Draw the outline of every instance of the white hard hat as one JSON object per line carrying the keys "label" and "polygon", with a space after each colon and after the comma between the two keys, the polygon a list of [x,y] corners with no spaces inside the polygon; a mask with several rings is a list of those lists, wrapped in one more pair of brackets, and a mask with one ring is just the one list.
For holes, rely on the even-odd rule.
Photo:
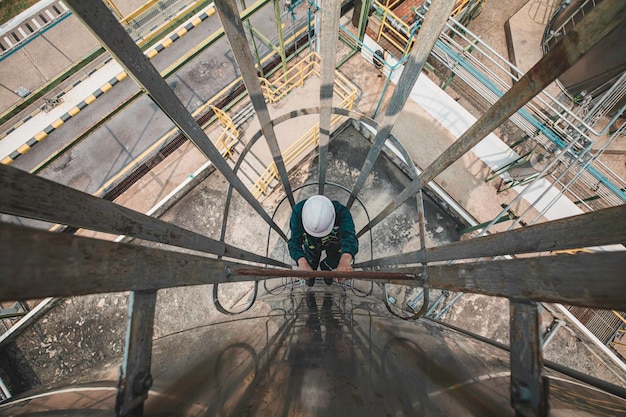
{"label": "white hard hat", "polygon": [[302,212],[302,223],[305,230],[309,235],[316,237],[323,237],[329,235],[333,228],[335,221],[335,211],[333,203],[326,197],[321,195],[314,195],[305,202]]}

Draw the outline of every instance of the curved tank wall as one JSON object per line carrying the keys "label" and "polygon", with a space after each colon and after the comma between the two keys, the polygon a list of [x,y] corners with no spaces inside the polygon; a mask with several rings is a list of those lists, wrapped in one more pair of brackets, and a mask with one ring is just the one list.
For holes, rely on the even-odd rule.
{"label": "curved tank wall", "polygon": [[[145,406],[145,416],[333,416],[359,415],[369,416],[514,416],[514,411],[510,406],[508,352],[430,321],[407,322],[390,316],[380,299],[358,297],[336,285],[330,287],[318,286],[309,291],[297,289],[278,295],[266,295],[257,301],[253,309],[241,315],[158,339],[154,343],[152,370],[155,381]],[[111,416],[115,401],[115,380],[64,388],[22,398],[0,407],[0,416],[54,416]],[[550,381],[550,416],[614,416],[626,410],[626,401],[548,370]]]}
{"label": "curved tank wall", "polygon": [[[558,78],[561,85],[576,101],[589,94],[596,97],[606,91],[612,84],[626,69],[626,48],[622,45],[626,37],[626,21],[615,31],[600,42],[587,54]],[[583,19],[586,12],[593,8],[593,4],[600,1],[592,2],[585,0],[574,0],[566,6],[560,9],[547,25],[544,35],[544,54],[561,38],[555,38],[546,43],[545,40],[552,32],[557,30],[565,24],[566,33]],[[620,108],[624,100],[615,107]],[[585,13],[578,11],[582,6]]]}

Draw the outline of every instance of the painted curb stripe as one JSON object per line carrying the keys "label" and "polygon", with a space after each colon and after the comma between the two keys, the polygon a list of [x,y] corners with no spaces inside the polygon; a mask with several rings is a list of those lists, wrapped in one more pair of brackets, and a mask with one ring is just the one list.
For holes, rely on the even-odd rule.
{"label": "painted curb stripe", "polygon": [[[42,131],[38,133],[15,151],[0,161],[1,164],[8,165],[12,163],[21,155],[31,149],[31,147],[45,138],[53,131],[61,126],[68,120],[109,90],[118,83],[127,78],[126,72],[122,71],[79,103]],[[186,35],[189,31],[198,26],[205,20],[216,13],[215,8],[211,8],[207,11],[202,13],[172,35],[162,41],[153,48],[144,53],[149,59],[153,58],[166,48],[170,46],[177,40]],[[98,66],[87,73],[87,76],[91,76],[102,67]],[[5,136],[11,133],[19,126],[15,125],[6,131]],[[30,120],[34,116],[30,114],[22,120],[22,124]],[[82,79],[74,82],[71,87],[75,87],[83,81]],[[114,58],[110,57],[104,61],[104,66]],[[62,91],[57,97],[63,96],[66,92]]]}

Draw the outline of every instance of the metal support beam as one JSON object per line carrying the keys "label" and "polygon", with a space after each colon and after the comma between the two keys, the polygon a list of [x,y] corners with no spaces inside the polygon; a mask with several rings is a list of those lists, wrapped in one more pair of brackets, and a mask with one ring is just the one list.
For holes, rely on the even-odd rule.
{"label": "metal support beam", "polygon": [[356,264],[359,268],[428,262],[496,256],[579,248],[584,247],[626,243],[626,205],[619,206],[517,229],[459,242],[452,243],[372,260]]}
{"label": "metal support beam", "polygon": [[156,291],[143,291],[131,292],[129,300],[129,314],[126,338],[124,360],[120,372],[116,402],[116,417],[126,416],[139,417],[143,416],[143,405],[153,381],[150,370],[154,321],[156,301]]}
{"label": "metal support beam", "polygon": [[[254,276],[233,274],[234,268],[248,268],[252,266],[189,254],[123,243],[118,243],[40,230],[0,223],[0,264],[3,268],[0,277],[0,301],[42,298],[48,296],[73,296],[100,293],[154,290],[171,287],[260,280]],[[385,275],[394,279],[415,280],[414,275],[403,273],[386,273],[376,277],[383,280]],[[291,276],[299,272],[288,269],[280,270],[281,276]],[[351,273],[350,278],[359,277],[361,273]],[[260,269],[265,272],[272,269]]]}
{"label": "metal support beam", "polygon": [[548,380],[544,377],[540,329],[540,317],[541,305],[537,303],[515,300],[510,300],[510,357],[511,379],[511,404],[518,417],[546,417],[548,413]]}
{"label": "metal support beam", "polygon": [[[607,309],[623,309],[626,304],[626,282],[623,278],[623,271],[626,266],[626,253],[621,251],[609,253],[585,254],[573,256],[547,256],[517,259],[428,266],[428,283],[422,275],[424,268],[420,266],[405,268],[395,268],[387,278],[395,283],[403,283],[399,274],[406,274],[404,284],[419,287],[427,285],[433,289],[442,289],[457,292],[468,292],[510,298],[552,302]],[[359,271],[348,273],[332,271],[286,271],[278,269],[263,269],[235,268],[232,273],[257,276],[288,277],[310,277],[372,279],[367,271]],[[593,282],[589,280],[590,275],[594,277]],[[386,279],[383,274],[380,279]]]}
{"label": "metal support beam", "polygon": [[23,317],[18,322],[13,324],[7,331],[0,335],[0,347],[1,347],[12,341],[16,337],[33,322],[37,320],[51,309],[58,302],[57,298],[48,297],[40,302]]}
{"label": "metal support beam", "polygon": [[[422,267],[396,269],[392,272],[374,272],[300,271],[259,268],[189,254],[49,232],[0,223],[0,264],[4,267],[0,278],[0,301],[40,298],[47,296],[68,296],[111,292],[149,290],[178,286],[257,280],[266,276],[299,277],[324,277],[373,280],[423,286],[428,283],[420,275],[423,271]],[[428,265],[429,287],[461,292],[469,292],[512,298],[563,303],[598,308],[622,310],[626,304],[626,281],[622,279],[626,264],[626,252],[584,254],[566,257],[556,256],[446,265]]]}
{"label": "metal support beam", "polygon": [[322,4],[322,16],[321,33],[317,33],[318,42],[321,37],[320,106],[319,141],[319,194],[323,196],[326,181],[327,159],[330,134],[334,80],[338,39],[339,23],[341,11],[341,1],[331,0],[324,0]]}
{"label": "metal support beam", "polygon": [[4,213],[74,226],[107,233],[130,236],[150,241],[157,242],[232,258],[281,266],[288,265],[232,246],[108,201],[6,165],[0,165],[0,187],[3,191],[0,201],[0,212]]}
{"label": "metal support beam", "polygon": [[281,4],[279,1],[274,0],[274,10],[275,22],[278,36],[279,46],[279,51],[278,53],[281,59],[281,63],[283,70],[285,81],[287,81],[287,69],[286,50],[284,40],[283,28],[282,25],[281,12],[280,8]]}
{"label": "metal support beam", "polygon": [[386,140],[395,125],[397,118],[405,104],[440,34],[443,29],[456,2],[455,0],[437,0],[431,5],[420,29],[402,73],[381,121],[376,136],[364,163],[346,206],[350,208],[372,170]]}
{"label": "metal support beam", "polygon": [[467,152],[530,100],[544,89],[588,52],[594,46],[623,23],[626,19],[626,3],[622,0],[605,0],[597,5],[577,26],[562,39],[491,107],[455,142],[447,149],[413,181],[365,227],[357,233],[358,238],[383,220],[419,190]]}
{"label": "metal support beam", "polygon": [[263,220],[275,230],[282,238],[287,239],[284,233],[263,208],[244,184],[233,172],[218,150],[154,67],[117,21],[109,9],[101,1],[91,2],[86,2],[78,0],[68,0],[67,4],[75,14],[135,81],[142,88],[148,93],[155,103],[177,126],[185,136],[197,146],[255,210]]}
{"label": "metal support beam", "polygon": [[215,4],[234,56],[241,73],[245,85],[259,121],[261,129],[271,153],[285,192],[292,207],[295,205],[293,194],[289,183],[289,179],[267,105],[260,86],[252,55],[245,34],[243,25],[239,17],[235,0],[216,0]]}
{"label": "metal support beam", "polygon": [[217,282],[250,281],[249,277],[236,279],[227,275],[227,268],[251,266],[206,257],[130,244],[106,241],[0,223],[0,264],[3,268],[0,278],[0,301],[7,301],[42,298],[48,296],[70,296],[111,292],[153,290],[177,286],[212,284]]}

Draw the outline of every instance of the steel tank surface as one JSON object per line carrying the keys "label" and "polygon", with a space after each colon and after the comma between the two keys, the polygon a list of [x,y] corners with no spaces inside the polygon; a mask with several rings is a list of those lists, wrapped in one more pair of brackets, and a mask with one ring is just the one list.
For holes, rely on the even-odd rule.
{"label": "steel tank surface", "polygon": [[[580,100],[585,96],[590,94],[595,98],[610,88],[612,84],[626,69],[626,49],[623,44],[626,37],[626,22],[624,22],[612,33],[601,41],[576,63],[572,66],[562,75],[558,79],[561,85],[571,96],[576,101]],[[586,0],[575,0],[558,10],[546,27],[544,34],[543,50],[545,54],[563,35],[563,29],[566,34],[573,29],[596,4],[601,3],[601,0],[590,1]],[[559,36],[550,39],[552,32],[558,32]],[[613,108],[621,108],[623,101]]]}
{"label": "steel tank surface", "polygon": [[[280,295],[267,295],[258,300],[251,310],[239,316],[223,317],[223,321],[177,333],[155,340],[152,367],[154,383],[145,406],[145,416],[513,416],[509,394],[509,360],[507,351],[430,321],[407,322],[394,317],[387,312],[382,302],[371,297],[362,299],[334,284],[332,287],[317,286],[310,290],[297,289]],[[1,416],[111,416],[115,405],[115,380],[62,388],[20,398],[0,407]],[[626,411],[626,401],[620,398],[548,370],[550,381],[550,416],[615,416]]]}

